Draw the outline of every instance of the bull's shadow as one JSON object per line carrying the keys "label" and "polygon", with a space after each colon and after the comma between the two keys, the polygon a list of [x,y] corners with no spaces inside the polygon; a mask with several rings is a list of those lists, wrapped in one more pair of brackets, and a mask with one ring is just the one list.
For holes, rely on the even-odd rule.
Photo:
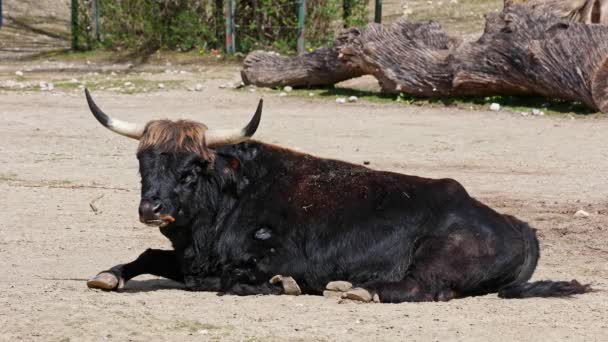
{"label": "bull's shadow", "polygon": [[125,286],[120,292],[131,293],[148,292],[152,291],[165,290],[184,290],[185,288],[184,284],[169,279],[161,278],[155,279],[147,279],[137,280],[133,279],[128,281]]}

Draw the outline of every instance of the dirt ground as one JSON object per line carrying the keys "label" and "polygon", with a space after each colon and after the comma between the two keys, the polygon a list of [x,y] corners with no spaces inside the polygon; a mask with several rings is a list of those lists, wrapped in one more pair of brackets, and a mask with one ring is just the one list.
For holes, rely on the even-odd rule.
{"label": "dirt ground", "polygon": [[[462,182],[471,194],[497,209],[528,221],[540,231],[542,257],[534,279],[587,281],[600,291],[568,299],[503,300],[494,295],[450,301],[446,303],[364,304],[346,303],[315,296],[218,297],[213,293],[184,292],[176,283],[152,277],[141,277],[129,283],[127,292],[108,293],[86,289],[85,279],[115,264],[131,261],[147,248],[169,248],[168,243],[157,230],[139,224],[137,212],[139,197],[135,141],[120,137],[101,127],[88,112],[81,88],[58,88],[52,91],[0,89],[0,333],[0,340],[82,341],[125,340],[344,341],[402,340],[423,341],[555,341],[560,340],[605,341],[608,334],[608,183],[608,118],[595,116],[525,116],[504,112],[471,111],[364,102],[338,104],[332,99],[291,95],[280,97],[273,91],[220,89],[220,85],[238,78],[238,67],[212,67],[177,73],[183,80],[176,87],[132,94],[97,89],[94,95],[104,110],[124,119],[143,122],[153,118],[192,118],[214,127],[240,126],[248,120],[260,96],[265,97],[265,110],[257,138],[323,156],[359,163],[369,161],[372,168],[431,177],[452,177]],[[35,68],[30,65],[0,64],[0,81],[13,80],[15,70],[26,70],[20,82],[36,84],[40,80],[86,78],[67,66]],[[116,83],[143,76],[139,73],[112,75],[87,63],[85,68],[98,71],[98,78],[117,77]],[[151,86],[176,73],[158,70],[145,76]],[[573,218],[579,208],[591,213],[588,218]],[[203,87],[201,92],[185,90],[197,81]]]}

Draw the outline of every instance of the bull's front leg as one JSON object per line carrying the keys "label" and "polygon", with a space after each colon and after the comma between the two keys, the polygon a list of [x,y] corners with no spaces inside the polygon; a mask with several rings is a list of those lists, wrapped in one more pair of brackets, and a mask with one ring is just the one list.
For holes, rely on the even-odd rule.
{"label": "bull's front leg", "polygon": [[87,282],[88,288],[100,289],[110,291],[122,289],[127,281],[139,275],[146,274],[150,274],[167,278],[183,283],[184,279],[174,251],[148,249],[135,260],[129,263],[115,266],[108,270],[101,272]]}

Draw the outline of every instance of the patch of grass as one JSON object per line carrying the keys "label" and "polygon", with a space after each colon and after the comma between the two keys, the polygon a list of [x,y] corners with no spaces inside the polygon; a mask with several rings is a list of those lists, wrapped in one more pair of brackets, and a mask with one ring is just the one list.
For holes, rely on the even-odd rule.
{"label": "patch of grass", "polygon": [[397,103],[405,105],[425,106],[436,107],[434,106],[451,107],[465,109],[488,110],[491,103],[497,103],[501,105],[501,110],[518,113],[523,112],[530,114],[533,109],[537,109],[549,115],[556,114],[564,114],[568,113],[585,115],[596,114],[596,112],[580,102],[574,102],[557,99],[551,99],[538,96],[502,96],[480,97],[453,97],[431,98],[423,98],[405,94],[393,95],[395,94],[385,94],[378,91],[373,91],[344,88],[330,87],[326,88],[304,89],[294,89],[290,94],[298,96],[309,97],[312,92],[315,96],[311,98],[332,98],[356,96],[360,100],[378,103]]}
{"label": "patch of grass", "polygon": [[[96,80],[86,80],[86,87],[92,91],[98,90],[107,91],[114,91],[126,94],[133,94],[147,92],[159,91],[161,89],[158,86],[161,82],[164,86],[163,90],[180,88],[184,81],[178,80],[170,80],[156,81],[141,79],[130,79],[126,79]],[[55,82],[56,89],[71,90],[79,89],[82,83],[78,82],[74,82],[67,80]],[[125,86],[125,82],[129,82],[133,85]]]}
{"label": "patch of grass", "polygon": [[124,49],[120,51],[105,49],[99,49],[84,51],[78,51],[60,49],[56,50],[39,53],[28,59],[35,60],[55,60],[62,61],[83,62],[88,61],[100,64],[133,62],[131,63],[138,64],[143,62],[154,65],[165,65],[168,61],[173,65],[203,65],[208,66],[212,65],[235,64],[239,64],[245,56],[241,54],[227,55],[222,53],[218,54],[214,54],[207,50],[202,49],[185,52],[179,52],[167,50],[157,50],[146,56],[134,56],[138,51],[131,49]]}
{"label": "patch of grass", "polygon": [[12,172],[7,172],[9,173],[0,173],[0,182],[5,182],[18,180],[17,176],[18,175]]}

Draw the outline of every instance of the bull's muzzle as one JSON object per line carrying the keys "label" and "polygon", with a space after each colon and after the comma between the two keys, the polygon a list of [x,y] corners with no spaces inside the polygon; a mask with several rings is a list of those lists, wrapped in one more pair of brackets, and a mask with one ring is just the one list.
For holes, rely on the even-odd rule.
{"label": "bull's muzzle", "polygon": [[147,224],[156,221],[160,221],[160,216],[162,205],[160,201],[146,200],[141,200],[139,208],[140,221]]}

